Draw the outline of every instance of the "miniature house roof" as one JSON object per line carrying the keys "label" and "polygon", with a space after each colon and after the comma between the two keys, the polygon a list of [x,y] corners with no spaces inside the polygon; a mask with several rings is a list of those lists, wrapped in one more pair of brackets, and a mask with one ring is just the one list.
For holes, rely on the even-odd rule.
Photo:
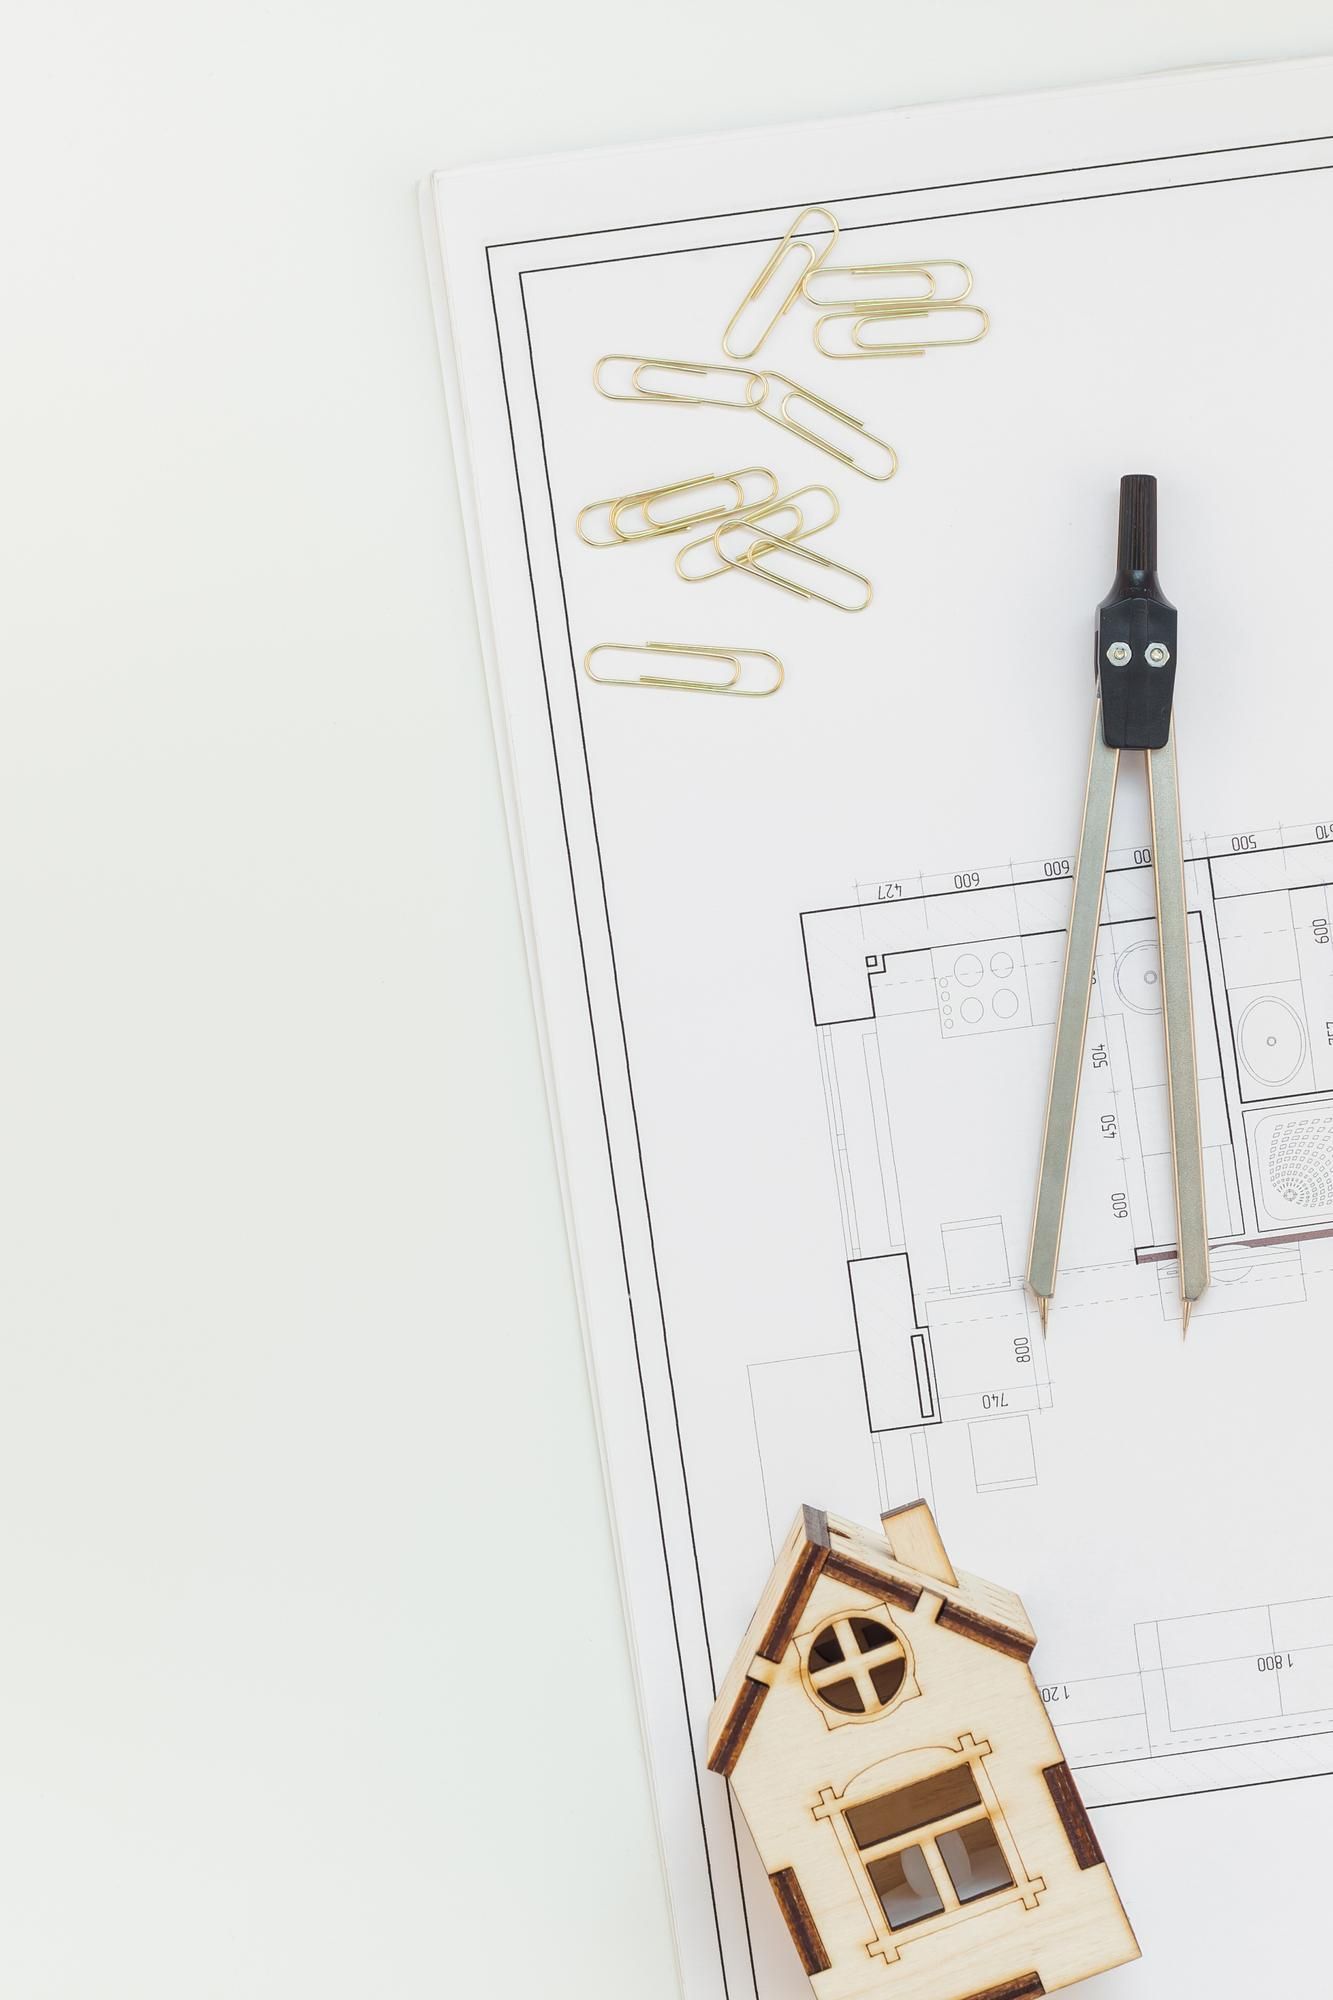
{"label": "miniature house roof", "polygon": [[919,1500],[881,1516],[880,1534],[808,1506],[802,1509],[781,1550],[746,1636],[722,1685],[710,1719],[707,1744],[709,1768],[731,1775],[768,1688],[763,1663],[780,1663],[797,1630],[806,1605],[820,1577],[866,1592],[871,1598],[915,1612],[924,1599],[935,1604],[934,1621],[944,1629],[1016,1659],[1028,1660],[1037,1640],[1020,1599],[1014,1593],[953,1569],[926,1501]]}

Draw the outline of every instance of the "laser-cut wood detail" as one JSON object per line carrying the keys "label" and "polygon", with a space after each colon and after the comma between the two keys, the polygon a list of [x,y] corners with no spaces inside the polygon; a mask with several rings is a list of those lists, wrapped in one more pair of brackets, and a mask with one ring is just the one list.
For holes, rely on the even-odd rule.
{"label": "laser-cut wood detail", "polygon": [[817,1699],[841,1713],[868,1716],[880,1712],[900,1697],[906,1681],[907,1651],[893,1627],[878,1619],[852,1616],[835,1619],[814,1636],[806,1661],[806,1676]]}
{"label": "laser-cut wood detail", "polygon": [[788,1867],[770,1876],[770,1882],[806,1974],[812,1974],[830,1969],[831,1962],[824,1949],[820,1935],[794,1870]]}
{"label": "laser-cut wood detail", "polygon": [[974,1640],[978,1643],[1023,1661],[1029,1658],[1034,1648],[1035,1641],[964,1608],[945,1602],[937,1615],[937,1621],[943,1628]]}
{"label": "laser-cut wood detail", "polygon": [[1068,1763],[1062,1761],[1046,1768],[1043,1774],[1080,1868],[1085,1869],[1103,1864],[1104,1856]]}
{"label": "laser-cut wood detail", "polygon": [[729,1778],[740,1756],[758,1713],[759,1706],[768,1690],[765,1684],[746,1678],[736,1696],[726,1728],[721,1732],[708,1758],[708,1768]]}
{"label": "laser-cut wood detail", "polygon": [[959,1581],[945,1550],[929,1506],[920,1500],[885,1512],[880,1516],[882,1532],[896,1559],[923,1574],[956,1588]]}
{"label": "laser-cut wood detail", "polygon": [[915,1609],[922,1594],[921,1588],[889,1575],[853,1558],[834,1553],[828,1557],[825,1567],[830,1579],[867,1590],[887,1601],[908,1610]]}
{"label": "laser-cut wood detail", "polygon": [[779,1600],[763,1638],[757,1649],[763,1658],[773,1661],[780,1660],[796,1629],[814,1586],[829,1557],[829,1539],[826,1514],[807,1506],[802,1509],[801,1529],[806,1545]]}
{"label": "laser-cut wood detail", "polygon": [[1017,1596],[954,1568],[925,1502],[886,1515],[883,1534],[804,1508],[787,1537],[710,1717],[707,1753],[710,1767],[727,1773],[805,1971],[843,2000],[1033,2000],[1137,1956],[1137,1946],[1027,1662],[1036,1636]]}

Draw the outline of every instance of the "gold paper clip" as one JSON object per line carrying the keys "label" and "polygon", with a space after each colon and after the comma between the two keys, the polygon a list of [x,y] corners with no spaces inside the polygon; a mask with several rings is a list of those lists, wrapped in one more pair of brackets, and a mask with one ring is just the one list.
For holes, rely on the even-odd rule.
{"label": "gold paper clip", "polygon": [[[830,359],[896,358],[919,357],[928,350],[974,344],[985,336],[989,328],[989,315],[976,304],[939,303],[933,301],[913,307],[889,309],[882,307],[866,312],[857,308],[826,314],[816,322],[814,334],[816,348]],[[890,341],[863,339],[863,330],[877,326],[898,327],[908,320],[927,319],[936,315],[971,314],[979,323],[976,332],[962,336]],[[847,324],[850,346],[834,349],[820,336],[823,329],[838,323]]]}
{"label": "gold paper clip", "polygon": [[[824,531],[838,519],[840,510],[836,494],[824,484],[811,484],[750,509],[728,520],[726,526],[758,526],[761,522],[782,523],[768,532],[794,542]],[[710,532],[680,548],[675,559],[676,574],[689,583],[715,578],[744,565],[748,558],[720,559],[707,568],[699,567],[696,552],[714,548]],[[827,503],[824,519],[812,523],[807,521],[802,502],[815,494]],[[753,547],[758,550],[764,537],[757,537]]]}
{"label": "gold paper clip", "polygon": [[[957,305],[969,297],[974,277],[969,266],[957,259],[921,259],[914,262],[828,266],[807,271],[802,283],[803,296],[815,307],[840,307],[870,313],[895,309],[901,303],[904,307],[930,300],[939,305]],[[914,294],[879,296],[858,284],[838,283],[842,280],[894,278],[900,276],[918,276],[925,280],[926,289]],[[950,269],[960,274],[955,290],[940,294],[936,274]]]}
{"label": "gold paper clip", "polygon": [[[832,456],[850,469],[880,483],[892,478],[898,467],[897,454],[891,445],[870,435],[862,421],[782,375],[769,370],[755,378],[761,384],[758,399],[751,395],[751,405],[760,414]],[[860,462],[852,452],[815,430],[792,414],[792,404],[803,404],[825,415],[852,434],[852,442],[868,447],[870,463]],[[775,407],[769,407],[775,384],[779,391]],[[884,469],[872,470],[871,463],[876,463]]]}
{"label": "gold paper clip", "polygon": [[[824,207],[806,207],[795,217],[727,324],[721,343],[723,351],[733,360],[745,360],[755,355],[769,335],[801,294],[804,282],[825,260],[837,244],[840,232],[836,218]],[[793,252],[803,255],[804,261],[798,274],[749,347],[734,344],[739,324],[750,308],[758,303],[788,257]],[[828,243],[818,250],[807,240],[799,238],[797,232],[807,217],[823,217],[831,232]]]}
{"label": "gold paper clip", "polygon": [[[605,548],[682,532],[692,527],[762,505],[776,496],[778,481],[768,468],[751,466],[723,475],[702,475],[594,503],[581,509],[575,523],[577,535],[590,547]],[[733,497],[695,506],[678,515],[662,520],[652,509],[691,493],[699,497],[728,488]],[[587,531],[589,518],[605,512],[609,537],[602,539]],[[753,482],[764,481],[764,490],[753,491]]]}
{"label": "gold paper clip", "polygon": [[[598,392],[612,400],[647,401],[674,404],[705,405],[742,410],[751,406],[755,388],[763,382],[755,371],[718,364],[616,354],[601,357],[594,366],[593,379]],[[603,378],[603,370],[629,370],[628,387],[608,388]],[[659,381],[654,387],[643,379],[649,370],[659,376],[690,378],[685,386],[665,387]],[[727,383],[713,382],[710,393],[705,391],[704,378],[728,378]],[[725,387],[729,393],[719,393]]]}
{"label": "gold paper clip", "polygon": [[[750,534],[751,523],[724,522],[713,531],[712,541],[715,552],[728,566],[767,581],[804,599],[820,602],[845,611],[861,611],[872,601],[873,589],[870,579],[830,558],[789,539],[766,533],[753,539],[743,556],[734,558],[728,555],[723,543],[728,534]],[[802,565],[813,566],[833,577],[849,579],[857,588],[858,601],[830,594],[765,564],[775,555],[799,573]]]}
{"label": "gold paper clip", "polygon": [[[802,281],[802,294],[808,303],[819,308],[855,308],[868,312],[883,307],[924,302],[935,297],[936,283],[930,267],[923,263],[887,263],[883,264],[824,266],[809,270]],[[910,279],[917,281],[913,289],[895,289],[890,282],[886,291],[868,293],[863,280],[891,280]]]}
{"label": "gold paper clip", "polygon": [[[651,688],[737,696],[743,698],[761,698],[777,693],[785,677],[782,662],[772,653],[757,649],[728,648],[671,642],[648,642],[642,645],[608,642],[593,647],[584,655],[584,672],[594,681],[604,685]],[[645,673],[623,675],[599,673],[591,665],[596,655],[608,653],[639,656],[664,654],[700,661],[715,661],[732,670],[726,679]],[[741,686],[747,661],[768,662],[771,672],[770,685]]]}

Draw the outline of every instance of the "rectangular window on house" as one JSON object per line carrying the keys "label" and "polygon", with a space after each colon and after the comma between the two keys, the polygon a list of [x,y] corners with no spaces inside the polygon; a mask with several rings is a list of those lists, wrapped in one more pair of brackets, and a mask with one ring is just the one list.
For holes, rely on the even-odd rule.
{"label": "rectangular window on house", "polygon": [[847,1809],[845,1819],[890,1929],[897,1931],[1013,1886],[1013,1877],[969,1765],[952,1767],[930,1778]]}

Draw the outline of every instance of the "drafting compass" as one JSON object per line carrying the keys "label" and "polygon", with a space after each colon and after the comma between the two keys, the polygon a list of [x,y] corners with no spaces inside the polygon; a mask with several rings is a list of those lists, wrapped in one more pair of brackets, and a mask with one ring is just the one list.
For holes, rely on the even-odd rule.
{"label": "drafting compass", "polygon": [[1092,990],[1115,792],[1122,751],[1146,752],[1151,822],[1183,1328],[1210,1278],[1181,825],[1172,711],[1178,617],[1156,581],[1157,497],[1155,477],[1129,474],[1121,480],[1117,578],[1098,610],[1095,649],[1097,688],[1086,799],[1076,866],[1028,1269],[1044,1330],[1055,1285]]}

